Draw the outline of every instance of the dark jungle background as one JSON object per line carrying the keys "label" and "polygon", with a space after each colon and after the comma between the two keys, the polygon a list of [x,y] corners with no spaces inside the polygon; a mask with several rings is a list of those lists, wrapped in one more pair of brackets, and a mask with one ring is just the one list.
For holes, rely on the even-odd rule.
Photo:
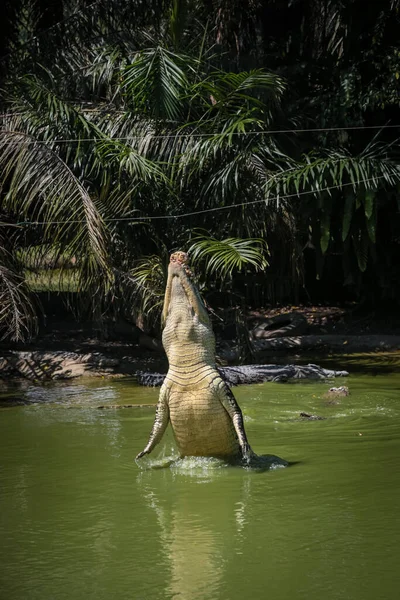
{"label": "dark jungle background", "polygon": [[0,335],[7,340],[26,340],[35,335],[51,305],[64,314],[101,323],[122,318],[157,330],[169,252],[179,248],[189,249],[199,285],[211,308],[241,306],[253,308],[302,303],[354,303],[376,310],[397,310],[400,290],[399,148],[400,4],[397,0],[203,0],[101,0],[90,2],[71,0],[4,0],[0,29]]}

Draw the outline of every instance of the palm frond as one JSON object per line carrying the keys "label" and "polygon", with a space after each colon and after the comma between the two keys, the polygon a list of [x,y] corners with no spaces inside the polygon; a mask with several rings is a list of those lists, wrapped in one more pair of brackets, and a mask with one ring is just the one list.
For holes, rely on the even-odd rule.
{"label": "palm frond", "polygon": [[29,290],[23,277],[17,273],[14,267],[11,255],[2,246],[0,249],[0,333],[1,339],[8,339],[14,341],[24,341],[30,338],[32,334],[36,332],[37,328],[36,310],[34,304],[32,295]]}
{"label": "palm frond", "polygon": [[231,277],[234,272],[242,269],[246,266],[253,267],[256,271],[265,269],[268,265],[266,257],[268,250],[265,241],[260,239],[250,239],[228,238],[221,240],[204,235],[198,235],[193,238],[193,242],[188,251],[191,261],[195,265],[199,265],[204,264],[204,268],[205,274],[214,274],[224,280]]}
{"label": "palm frond", "polygon": [[167,277],[166,261],[159,255],[150,255],[138,260],[136,265],[131,271],[129,275],[130,282],[135,288],[137,297],[139,298],[141,311],[148,316],[161,313],[163,299]]}
{"label": "palm frond", "polygon": [[[288,169],[270,175],[263,186],[267,203],[271,199],[283,201],[293,208],[296,204],[295,195],[299,196],[298,212],[311,217],[314,238],[317,234],[320,239],[314,239],[314,243],[319,245],[323,256],[328,251],[332,238],[332,227],[333,215],[340,216],[340,229],[337,236],[344,243],[347,239],[351,239],[359,268],[362,272],[366,269],[369,251],[376,238],[376,221],[380,190],[393,188],[400,183],[400,167],[395,157],[396,145],[387,145],[372,141],[359,155],[353,156],[342,150],[331,151],[322,156],[315,153],[303,156],[303,162],[293,162]],[[351,246],[346,245],[347,252]]]}
{"label": "palm frond", "polygon": [[317,194],[325,188],[330,186],[339,188],[348,183],[355,194],[361,185],[365,189],[372,190],[383,184],[391,186],[396,185],[400,177],[400,168],[397,162],[390,157],[394,150],[383,144],[374,144],[358,155],[353,156],[344,151],[328,151],[322,157],[315,154],[304,155],[302,163],[293,161],[290,168],[279,172],[268,178],[264,187],[267,198],[270,193],[283,195],[296,192],[311,190]]}
{"label": "palm frond", "polygon": [[188,84],[186,74],[183,66],[190,69],[191,59],[182,55],[175,54],[163,47],[159,46],[139,52],[132,63],[125,68],[122,75],[123,79],[123,85],[128,95],[129,100],[134,110],[147,114],[156,119],[160,118],[175,121],[181,116]]}
{"label": "palm frond", "polygon": [[132,185],[136,185],[139,181],[143,182],[156,184],[161,181],[166,183],[167,179],[159,165],[144,156],[133,147],[126,143],[110,139],[97,143],[97,151],[104,166],[110,167],[111,164],[122,172],[124,171],[131,177]]}
{"label": "palm frond", "polygon": [[[257,109],[260,114],[271,116],[271,108],[278,105],[286,86],[284,80],[277,75],[262,69],[257,69],[250,71],[244,71],[237,73],[228,73],[220,71],[211,73],[207,79],[196,84],[194,91],[208,99],[209,112],[223,116],[227,114],[234,115],[246,113]],[[210,98],[212,106],[210,108]]]}
{"label": "palm frond", "polygon": [[85,253],[87,257],[87,284],[98,276],[100,272],[107,278],[109,273],[107,250],[107,232],[101,216],[93,200],[85,188],[69,167],[56,152],[44,143],[20,132],[1,130],[0,135],[0,171],[4,196],[3,207],[9,212],[18,216],[19,222],[37,222],[41,232],[43,244],[60,244],[66,253],[79,256]]}

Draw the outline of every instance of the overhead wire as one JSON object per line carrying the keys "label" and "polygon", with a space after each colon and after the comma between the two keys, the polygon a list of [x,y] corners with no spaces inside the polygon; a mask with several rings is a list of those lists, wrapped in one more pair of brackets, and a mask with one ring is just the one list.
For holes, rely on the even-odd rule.
{"label": "overhead wire", "polygon": [[[223,136],[227,137],[234,136],[244,136],[269,135],[295,133],[303,133],[358,130],[369,130],[400,129],[400,124],[394,125],[351,126],[340,127],[320,128],[288,129],[266,130],[240,132],[242,131],[230,132],[186,133],[160,134],[153,134],[149,133],[145,134],[119,137],[112,137],[68,138],[57,138],[49,140],[34,139],[22,140],[18,143],[24,144],[44,144],[81,142],[102,141],[126,141],[140,139],[146,139],[150,137],[154,139],[191,138],[202,138],[206,137],[211,138],[218,136]],[[9,133],[25,135],[24,132],[4,130],[0,129],[0,133]],[[14,144],[17,142],[9,142]]]}
{"label": "overhead wire", "polygon": [[[264,130],[248,132],[187,133],[161,134],[151,134],[106,138],[108,140],[126,141],[130,140],[151,138],[155,139],[188,138],[194,138],[213,137],[217,135],[240,136],[267,134],[310,133],[322,132],[385,129],[391,129],[400,128],[400,125],[374,125],[370,126],[347,126],[323,128],[286,129],[272,130]],[[136,217],[127,217],[104,219],[105,222],[130,221],[134,222],[146,220],[167,219],[178,219],[197,215],[273,201],[278,201],[300,196],[338,189],[349,185],[353,186],[362,183],[382,179],[384,175],[371,178],[323,188],[316,190],[312,190],[246,202],[217,207],[175,215],[160,215]],[[96,0],[90,4],[80,9],[46,29],[40,31],[21,45],[23,47],[55,28],[71,20],[76,16],[98,4],[102,0]],[[60,138],[51,140],[21,140],[21,144],[40,144],[103,141],[101,138],[73,138],[65,139]],[[0,223],[1,226],[20,226],[58,224],[81,223],[86,221],[72,220],[63,221],[28,221],[17,223]],[[18,113],[0,113],[0,118],[11,117]],[[11,52],[0,57],[0,62],[10,56]],[[104,112],[104,109],[98,109],[98,112]],[[90,110],[95,113],[95,108]]]}
{"label": "overhead wire", "polygon": [[[280,201],[307,195],[320,193],[349,186],[353,186],[364,183],[371,182],[375,182],[385,177],[383,174],[379,176],[373,177],[340,184],[332,186],[327,186],[323,188],[288,194],[274,196],[252,201],[233,204],[194,211],[179,214],[132,217],[104,218],[104,223],[115,222],[137,222],[159,220],[179,219],[236,208],[245,207],[252,205],[264,203],[267,204],[273,201]],[[56,221],[23,221],[15,223],[0,223],[1,226],[27,226],[50,225],[75,224],[81,224],[86,222],[86,220],[67,220]]]}

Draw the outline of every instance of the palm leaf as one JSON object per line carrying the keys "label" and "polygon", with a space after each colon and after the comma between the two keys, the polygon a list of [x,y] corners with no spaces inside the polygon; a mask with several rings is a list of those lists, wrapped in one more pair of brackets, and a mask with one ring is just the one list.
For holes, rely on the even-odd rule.
{"label": "palm leaf", "polygon": [[187,79],[186,74],[182,67],[183,63],[190,68],[190,58],[175,54],[160,46],[138,52],[133,62],[125,68],[122,74],[123,80],[122,86],[127,92],[129,101],[135,109],[143,112],[157,119],[162,118],[174,121],[178,118],[182,111],[182,105],[187,89]]}
{"label": "palm leaf", "polygon": [[358,230],[352,234],[353,248],[354,246],[355,253],[357,260],[358,266],[361,272],[365,271],[367,266],[368,256],[369,240],[368,233],[364,230]]}
{"label": "palm leaf", "polygon": [[16,272],[16,268],[11,256],[2,245],[0,248],[0,334],[3,339],[9,339],[13,341],[23,341],[30,337],[37,329],[36,312],[32,296],[27,286],[23,277]]}
{"label": "palm leaf", "polygon": [[138,260],[135,266],[129,274],[129,280],[136,291],[136,295],[139,299],[141,312],[146,315],[160,314],[162,306],[167,277],[166,262],[160,255],[151,255]]}
{"label": "palm leaf", "polygon": [[322,211],[320,227],[321,232],[320,243],[322,254],[325,254],[328,248],[330,240],[331,234],[330,228],[331,222],[331,213],[327,210]]}
{"label": "palm leaf", "polygon": [[0,171],[3,184],[4,200],[3,207],[12,214],[18,215],[20,222],[37,222],[41,230],[42,244],[59,243],[70,256],[86,256],[86,271],[84,277],[85,289],[102,271],[106,281],[110,276],[107,252],[107,231],[95,203],[85,188],[69,167],[56,152],[44,143],[20,132],[1,130],[0,135]]}
{"label": "palm leaf", "polygon": [[198,265],[204,263],[205,274],[214,274],[219,276],[223,280],[231,277],[234,272],[242,269],[246,266],[253,267],[256,271],[265,269],[268,264],[266,259],[267,249],[266,243],[260,239],[248,239],[228,238],[221,240],[203,235],[197,235],[193,240],[193,242],[188,251],[193,264]]}

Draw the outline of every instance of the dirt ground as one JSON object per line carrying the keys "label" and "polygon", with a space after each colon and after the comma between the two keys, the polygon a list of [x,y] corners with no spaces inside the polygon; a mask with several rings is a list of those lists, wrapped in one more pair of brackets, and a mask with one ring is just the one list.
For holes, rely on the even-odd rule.
{"label": "dirt ground", "polygon": [[291,305],[265,310],[249,311],[249,317],[257,317],[264,316],[268,318],[279,315],[294,312],[298,312],[306,317],[308,325],[307,334],[314,335],[327,334],[350,335],[368,335],[376,334],[389,335],[393,334],[400,335],[400,314],[385,309],[381,311],[373,310],[362,310],[355,304],[351,304],[343,307],[335,306],[324,306],[320,305],[314,306],[299,306]]}
{"label": "dirt ground", "polygon": [[[145,337],[136,326],[125,321],[114,323],[108,322],[105,327],[94,322],[78,322],[71,318],[65,319],[48,317],[46,327],[42,326],[37,337],[26,343],[12,343],[5,341],[0,342],[0,350],[22,350],[26,351],[45,350],[49,351],[100,352],[117,356],[128,354],[139,359],[146,360],[146,356],[155,359],[157,355],[162,357],[162,350],[159,333],[151,330]],[[307,327],[304,334],[312,336],[336,335],[341,336],[380,336],[400,335],[400,314],[384,311],[362,311],[355,305],[341,306],[304,306],[287,305],[283,307],[249,310],[243,319],[250,327],[253,320],[273,317],[294,312],[301,313],[307,320]],[[218,309],[210,314],[217,340],[234,341],[236,336],[235,314],[222,309]]]}

